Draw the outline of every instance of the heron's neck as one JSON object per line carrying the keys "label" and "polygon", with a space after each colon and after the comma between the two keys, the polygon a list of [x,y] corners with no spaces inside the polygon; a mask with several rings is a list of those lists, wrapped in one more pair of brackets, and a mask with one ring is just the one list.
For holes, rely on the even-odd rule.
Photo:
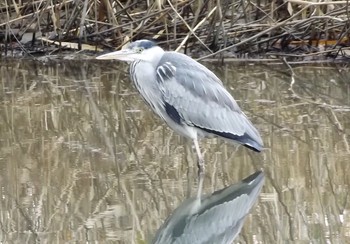
{"label": "heron's neck", "polygon": [[145,57],[147,57],[144,61],[148,62],[154,66],[155,67],[157,67],[160,60],[164,54],[165,51],[160,47],[156,46],[154,47],[153,47],[144,51],[145,53],[144,52]]}

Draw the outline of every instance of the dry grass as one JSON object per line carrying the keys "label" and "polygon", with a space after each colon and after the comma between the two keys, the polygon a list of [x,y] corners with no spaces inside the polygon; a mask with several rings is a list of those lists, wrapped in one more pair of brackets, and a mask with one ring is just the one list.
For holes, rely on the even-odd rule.
{"label": "dry grass", "polygon": [[217,1],[191,0],[173,1],[167,0],[145,1],[92,0],[76,1],[71,0],[55,1],[33,0],[29,1],[5,1],[0,4],[0,38],[2,53],[6,54],[13,50],[21,50],[26,54],[49,54],[67,48],[90,50],[97,50],[97,48],[119,48],[128,41],[144,38],[153,39],[168,48],[177,50],[182,49],[194,56],[211,57],[276,58],[283,56],[290,60],[318,60],[326,58],[349,58],[350,31],[349,7],[347,1],[314,2],[298,0],[276,1],[263,0],[247,1]]}

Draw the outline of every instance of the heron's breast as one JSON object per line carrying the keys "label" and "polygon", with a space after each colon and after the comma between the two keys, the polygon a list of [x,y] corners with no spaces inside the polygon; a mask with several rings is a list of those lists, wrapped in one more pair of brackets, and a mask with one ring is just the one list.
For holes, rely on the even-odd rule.
{"label": "heron's breast", "polygon": [[131,64],[130,69],[130,76],[135,86],[146,103],[151,107],[154,112],[160,116],[162,116],[164,110],[163,105],[162,95],[159,88],[156,80],[155,71],[152,65],[146,62],[139,61]]}

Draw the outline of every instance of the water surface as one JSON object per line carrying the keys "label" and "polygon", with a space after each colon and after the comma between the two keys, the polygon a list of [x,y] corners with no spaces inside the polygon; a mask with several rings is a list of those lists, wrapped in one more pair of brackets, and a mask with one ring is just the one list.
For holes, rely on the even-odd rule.
{"label": "water surface", "polygon": [[[0,68],[0,166],[1,206],[0,210],[1,242],[31,243],[36,240],[43,243],[84,242],[146,243],[150,239],[169,214],[185,199],[195,194],[197,185],[195,159],[190,143],[173,132],[145,105],[128,78],[126,64],[78,60],[49,61],[45,63],[22,60],[1,62]],[[345,67],[317,67],[313,66],[293,67],[294,81],[290,70],[284,66],[231,65],[207,65],[221,78],[247,115],[260,131],[265,145],[264,151],[259,154],[217,139],[201,140],[201,149],[205,151],[206,173],[203,192],[209,193],[236,182],[262,168],[266,174],[266,181],[258,203],[248,217],[238,239],[239,243],[350,243],[350,179],[349,175],[350,151],[349,139],[350,129],[350,69]]]}

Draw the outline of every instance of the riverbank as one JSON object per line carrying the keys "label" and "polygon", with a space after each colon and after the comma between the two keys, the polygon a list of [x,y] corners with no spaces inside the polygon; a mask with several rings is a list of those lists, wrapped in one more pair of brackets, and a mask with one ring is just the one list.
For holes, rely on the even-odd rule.
{"label": "riverbank", "polygon": [[23,1],[17,5],[14,0],[11,5],[0,4],[0,57],[27,57],[48,56],[66,52],[87,53],[118,49],[131,40],[144,39],[153,39],[166,49],[182,51],[196,58],[203,59],[275,60],[283,60],[297,62],[315,62],[348,61],[350,57],[350,27],[348,1],[314,2],[295,0],[278,1],[274,2],[257,0],[248,2],[240,1],[166,1],[93,1],[89,0],[79,1],[72,0],[53,2],[55,1]]}

